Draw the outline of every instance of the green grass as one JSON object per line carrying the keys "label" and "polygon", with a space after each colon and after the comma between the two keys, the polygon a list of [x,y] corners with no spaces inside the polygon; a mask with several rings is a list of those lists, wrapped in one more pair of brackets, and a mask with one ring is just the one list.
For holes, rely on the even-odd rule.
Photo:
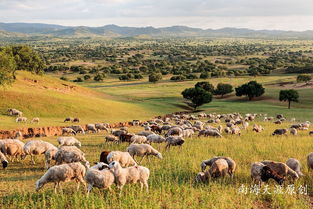
{"label": "green grass", "polygon": [[[118,198],[118,193],[114,185],[115,192],[110,192],[97,189],[93,190],[89,198],[86,197],[85,191],[81,188],[79,192],[75,192],[75,184],[71,182],[63,184],[63,194],[53,194],[53,185],[48,184],[36,194],[34,183],[45,173],[42,155],[38,157],[36,166],[31,165],[29,157],[20,163],[11,163],[6,171],[0,170],[0,180],[1,184],[0,195],[0,204],[6,208],[42,208],[46,207],[53,208],[174,208],[292,208],[310,208],[310,200],[313,190],[312,173],[307,173],[306,160],[306,155],[312,151],[311,140],[306,131],[300,132],[299,136],[275,137],[269,136],[275,127],[288,127],[290,124],[274,125],[270,123],[259,122],[265,127],[265,131],[258,134],[251,131],[251,126],[248,131],[243,131],[242,136],[226,136],[222,139],[195,137],[188,139],[181,149],[174,147],[169,151],[165,151],[165,145],[153,145],[162,152],[164,159],[162,160],[152,157],[150,163],[147,159],[143,161],[143,165],[149,168],[151,172],[149,181],[150,193],[141,193],[138,185],[129,185],[125,186],[122,197]],[[301,185],[308,185],[309,191],[309,196],[305,195],[273,194],[269,195],[263,194],[242,194],[238,192],[242,183],[249,188],[252,184],[250,177],[250,166],[252,162],[268,159],[285,162],[290,157],[298,158],[303,165],[304,177],[295,183],[296,189]],[[234,180],[227,177],[222,181],[218,180],[211,181],[207,184],[194,184],[195,174],[200,171],[199,165],[201,161],[217,155],[231,156],[237,163],[237,167]],[[103,133],[98,135],[78,136],[82,143],[82,149],[86,154],[87,159],[91,162],[97,162],[101,150],[125,150],[128,145],[124,144],[117,145],[104,143]],[[55,136],[43,139],[56,144]],[[270,181],[269,186],[272,193],[275,189],[275,183]],[[140,128],[133,128],[129,131],[138,132]]]}

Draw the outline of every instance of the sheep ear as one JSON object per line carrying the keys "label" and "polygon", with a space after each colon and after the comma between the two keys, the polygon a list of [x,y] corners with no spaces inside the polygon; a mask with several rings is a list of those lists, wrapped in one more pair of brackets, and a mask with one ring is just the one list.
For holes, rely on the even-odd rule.
{"label": "sheep ear", "polygon": [[94,162],[95,165],[99,164],[97,163],[99,162]]}

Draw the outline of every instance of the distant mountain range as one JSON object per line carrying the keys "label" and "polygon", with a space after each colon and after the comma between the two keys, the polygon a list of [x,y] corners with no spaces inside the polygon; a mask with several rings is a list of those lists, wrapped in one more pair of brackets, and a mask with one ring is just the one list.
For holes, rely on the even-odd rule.
{"label": "distant mountain range", "polygon": [[75,26],[66,26],[50,24],[32,23],[0,23],[0,37],[16,37],[39,36],[66,37],[140,37],[150,37],[154,38],[161,37],[239,37],[262,38],[313,38],[313,31],[311,30],[301,32],[276,30],[255,30],[243,28],[225,28],[213,30],[214,29],[202,29],[183,26],[162,27],[158,28],[150,27],[123,27],[115,25],[107,25],[99,27]]}

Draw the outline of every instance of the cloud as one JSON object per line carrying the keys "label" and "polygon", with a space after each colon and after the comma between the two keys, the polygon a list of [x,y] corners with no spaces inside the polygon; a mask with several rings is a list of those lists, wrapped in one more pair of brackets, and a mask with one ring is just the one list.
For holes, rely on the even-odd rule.
{"label": "cloud", "polygon": [[[44,22],[74,25],[98,25],[110,23],[118,23],[124,25],[141,25],[143,24],[156,26],[170,23],[174,25],[188,25],[205,28],[209,25],[213,27],[219,23],[221,27],[230,26],[243,27],[247,26],[274,27],[287,27],[290,20],[289,28],[310,27],[313,5],[313,0],[211,0],[65,0],[0,0],[0,20],[4,22]],[[280,20],[284,25],[279,25]],[[303,21],[299,26],[299,20]],[[211,21],[210,25],[207,21]]]}

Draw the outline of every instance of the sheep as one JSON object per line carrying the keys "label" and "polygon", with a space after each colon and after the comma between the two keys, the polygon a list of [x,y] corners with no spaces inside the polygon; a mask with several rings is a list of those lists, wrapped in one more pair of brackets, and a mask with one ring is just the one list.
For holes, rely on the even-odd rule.
{"label": "sheep", "polygon": [[136,134],[140,136],[145,136],[146,137],[152,134],[156,134],[154,132],[150,131],[142,131]]}
{"label": "sheep", "polygon": [[74,180],[78,183],[77,188],[78,191],[79,189],[80,183],[84,184],[85,188],[86,186],[86,182],[85,184],[84,177],[86,172],[86,168],[80,163],[75,162],[77,163],[73,163],[58,165],[56,165],[48,169],[46,173],[35,183],[37,193],[45,184],[50,183],[54,183],[54,191],[56,194],[58,186],[61,190],[61,186],[60,183],[63,182],[67,182],[73,180]]}
{"label": "sheep", "polygon": [[209,129],[204,132],[204,136],[208,137],[209,136],[218,137],[222,137],[222,136],[218,130],[216,129]]}
{"label": "sheep", "polygon": [[61,146],[55,154],[55,160],[57,165],[59,165],[63,163],[81,162],[85,163],[86,166],[89,167],[89,162],[86,160],[85,155],[82,151],[75,146],[63,146],[62,148]]}
{"label": "sheep", "polygon": [[167,146],[166,144],[166,149],[169,149],[171,145],[172,146],[180,146],[180,147],[184,144],[185,140],[182,137],[178,136],[171,136],[166,138]]}
{"label": "sheep", "polygon": [[0,154],[0,158],[2,165],[3,168],[5,169],[8,165],[8,161],[5,156],[1,151]]}
{"label": "sheep", "polygon": [[273,137],[275,135],[286,135],[287,133],[287,129],[277,129],[272,133]]}
{"label": "sheep", "polygon": [[228,171],[228,164],[226,160],[222,159],[216,159],[218,160],[214,161],[208,172],[209,172],[210,177],[214,178],[218,178],[220,177],[224,178]]}
{"label": "sheep", "polygon": [[15,158],[18,162],[18,157],[19,155],[21,159],[24,159],[26,155],[25,154],[23,150],[24,144],[24,143],[18,140],[11,140],[8,142],[4,143],[2,147],[1,146],[1,151],[7,156],[12,156],[12,162],[13,162]]}
{"label": "sheep", "polygon": [[130,141],[133,143],[141,143],[139,144],[143,143],[146,143],[147,142],[147,138],[145,136],[135,135],[131,137]]}
{"label": "sheep", "polygon": [[27,122],[27,118],[25,117],[17,117],[16,119],[16,123],[21,122]]}
{"label": "sheep", "polygon": [[71,121],[73,122],[76,123],[74,122],[79,123],[80,122],[80,118],[75,118]]}
{"label": "sheep", "polygon": [[189,128],[184,130],[183,131],[183,137],[189,138],[192,137],[193,133],[194,135],[194,130]]}
{"label": "sheep", "polygon": [[74,129],[73,130],[77,133],[75,134],[80,133],[85,134],[85,132],[81,125],[73,125],[68,128]]}
{"label": "sheep", "polygon": [[108,142],[113,142],[117,143],[119,140],[116,136],[112,135],[109,135],[105,137],[105,141]]}
{"label": "sheep", "polygon": [[183,136],[183,132],[182,128],[178,127],[171,127],[173,128],[169,129],[165,136],[168,137],[168,136],[177,135],[181,137]]}
{"label": "sheep", "polygon": [[95,127],[99,133],[100,131],[101,130],[105,130],[106,132],[110,132],[109,131],[106,126],[102,123],[97,123],[96,122]]}
{"label": "sheep", "polygon": [[76,132],[71,128],[62,128],[62,135],[66,135],[64,134],[70,135],[71,134],[76,135]]}
{"label": "sheep", "polygon": [[51,160],[55,160],[55,155],[58,150],[56,147],[51,147],[53,148],[49,148],[44,154],[45,158],[45,166],[47,169],[51,167],[50,166]]}
{"label": "sheep", "polygon": [[242,122],[243,129],[247,130],[246,129],[248,128],[249,124],[248,122]]}
{"label": "sheep", "polygon": [[293,136],[297,135],[297,129],[293,128],[290,129],[290,134],[295,135]]}
{"label": "sheep", "polygon": [[269,167],[260,162],[256,162],[252,164],[251,165],[251,171],[250,169],[251,175],[251,179],[252,179],[254,183],[256,183],[260,185],[264,182],[267,182],[270,178],[274,179],[277,183],[281,185],[284,182],[285,178],[279,175]]}
{"label": "sheep", "polygon": [[13,108],[9,108],[7,111],[9,116],[16,116],[20,117],[24,114],[22,112],[18,110]]}
{"label": "sheep", "polygon": [[95,124],[87,124],[86,127],[86,132],[89,132],[90,131],[94,133],[97,133],[97,128],[96,130]]}
{"label": "sheep", "polygon": [[108,163],[115,161],[119,162],[119,163],[122,167],[126,167],[134,165],[137,165],[136,161],[134,160],[128,152],[116,151],[112,151],[108,154],[107,159]]}
{"label": "sheep", "polygon": [[312,151],[309,155],[308,153],[307,160],[308,171],[310,171],[310,169],[313,169],[313,153]]}
{"label": "sheep", "polygon": [[128,147],[127,148],[126,150],[133,158],[135,161],[135,155],[140,156],[142,156],[142,158],[139,163],[140,164],[146,155],[148,157],[150,155],[156,156],[160,159],[162,159],[162,154],[151,146],[152,145],[144,144],[133,144]]}
{"label": "sheep", "polygon": [[31,140],[26,143],[23,148],[25,154],[27,155],[31,155],[31,160],[33,164],[35,164],[34,157],[34,155],[38,155],[43,154],[49,149],[52,148],[56,148],[55,146],[47,142],[40,140]]}
{"label": "sheep", "polygon": [[252,131],[256,131],[254,132],[259,133],[263,131],[265,129],[260,125],[254,124],[253,127]]}
{"label": "sheep", "polygon": [[278,174],[280,176],[285,177],[283,178],[291,177],[291,180],[294,181],[298,179],[299,177],[299,176],[295,171],[288,167],[285,163],[272,161],[267,160],[260,162],[267,166],[272,170]]}
{"label": "sheep", "polygon": [[208,180],[208,173],[200,172],[196,175],[195,180],[195,182],[198,183],[206,183]]}
{"label": "sheep", "polygon": [[126,168],[122,168],[118,161],[114,161],[109,164],[109,168],[113,171],[115,177],[115,181],[117,185],[121,192],[125,184],[130,184],[139,182],[141,186],[141,191],[143,188],[143,184],[146,188],[147,193],[149,189],[148,183],[148,180],[150,175],[150,171],[148,168],[141,166],[134,166]]}
{"label": "sheep", "polygon": [[111,130],[111,132],[113,135],[118,137],[123,134],[127,134],[127,131],[123,130]]}
{"label": "sheep", "polygon": [[301,165],[299,161],[297,159],[293,158],[289,158],[286,162],[286,165],[296,172],[299,176],[299,177],[304,175],[303,174],[300,170],[301,169]]}
{"label": "sheep", "polygon": [[99,163],[98,163],[94,166],[88,169],[86,173],[85,179],[87,183],[87,194],[88,196],[93,187],[94,187],[112,190],[111,189],[111,185],[114,183],[115,179],[114,175],[112,171],[107,168],[109,168],[107,164],[101,162]]}
{"label": "sheep", "polygon": [[227,161],[228,165],[228,174],[232,177],[234,176],[234,172],[235,172],[237,166],[234,160],[231,158],[230,157],[218,156],[219,157],[214,157],[208,160],[206,160],[202,161],[200,166],[202,171],[203,172],[204,172],[207,166],[212,166],[212,165],[215,161],[219,159],[223,159]]}
{"label": "sheep", "polygon": [[166,141],[164,137],[156,134],[152,134],[148,136],[147,135],[147,139],[148,143],[162,143]]}
{"label": "sheep", "polygon": [[81,142],[74,137],[70,137],[72,136],[68,137],[58,137],[57,142],[58,140],[59,146],[76,146],[81,147]]}
{"label": "sheep", "polygon": [[131,137],[132,138],[135,134],[131,133],[127,133],[125,134],[121,134],[119,137],[119,141],[122,142],[127,142],[131,143],[132,141]]}
{"label": "sheep", "polygon": [[73,120],[74,119],[70,117],[66,117],[68,118],[65,118],[64,122],[72,122]]}
{"label": "sheep", "polygon": [[160,128],[158,125],[153,125],[151,126],[150,127],[152,132],[161,134],[162,132],[161,126]]}
{"label": "sheep", "polygon": [[36,117],[32,119],[31,122],[32,123],[39,123],[40,119],[37,117]]}
{"label": "sheep", "polygon": [[231,129],[231,133],[234,135],[239,135],[240,136],[241,135],[241,131],[240,128],[236,127],[232,127]]}
{"label": "sheep", "polygon": [[170,125],[163,125],[161,128],[162,131],[169,131],[167,130],[171,129],[172,126]]}
{"label": "sheep", "polygon": [[107,159],[107,157],[111,151],[104,150],[106,151],[102,151],[100,155],[100,159],[99,162],[102,162],[106,164],[110,164],[109,163]]}
{"label": "sheep", "polygon": [[311,131],[310,130],[309,135],[313,135],[313,131]]}

